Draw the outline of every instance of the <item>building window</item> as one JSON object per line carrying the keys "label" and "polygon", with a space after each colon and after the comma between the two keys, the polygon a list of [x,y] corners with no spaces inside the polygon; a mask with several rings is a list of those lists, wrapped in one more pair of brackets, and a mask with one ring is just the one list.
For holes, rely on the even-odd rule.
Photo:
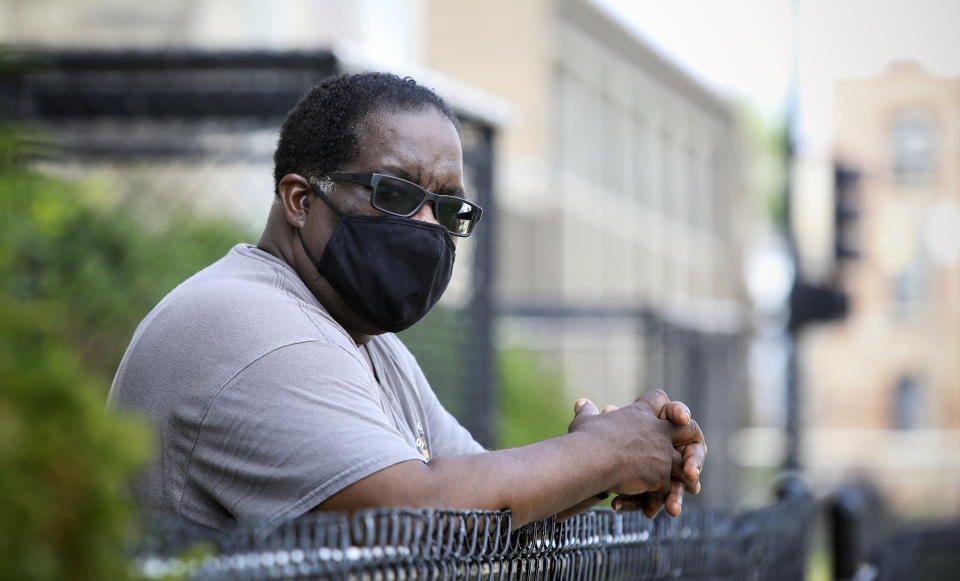
{"label": "building window", "polygon": [[892,422],[895,429],[902,430],[918,429],[921,425],[921,417],[923,389],[922,382],[915,376],[911,374],[904,374],[899,379],[893,393],[892,412]]}
{"label": "building window", "polygon": [[908,318],[922,312],[928,301],[929,285],[929,277],[928,264],[922,246],[918,245],[910,262],[893,279],[893,293],[895,314],[901,318]]}
{"label": "building window", "polygon": [[616,103],[609,99],[603,99],[603,131],[601,140],[603,172],[602,185],[612,193],[619,195],[628,195],[628,179],[626,173],[630,171],[630,165],[633,160],[629,142],[630,121],[623,109]]}
{"label": "building window", "polygon": [[908,111],[898,115],[894,122],[892,130],[892,166],[894,177],[898,183],[908,185],[928,182],[933,173],[935,162],[935,132],[933,122],[929,115],[919,111]]}

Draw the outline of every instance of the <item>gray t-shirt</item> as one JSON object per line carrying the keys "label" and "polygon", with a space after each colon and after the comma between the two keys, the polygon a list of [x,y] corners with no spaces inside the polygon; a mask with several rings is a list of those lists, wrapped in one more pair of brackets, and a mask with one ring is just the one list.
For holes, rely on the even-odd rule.
{"label": "gray t-shirt", "polygon": [[238,245],[220,260],[185,281],[162,300],[139,325],[118,370],[109,394],[109,404],[145,413],[158,435],[158,455],[135,485],[135,493],[149,508],[179,515],[209,527],[224,528],[239,519],[254,517],[272,522],[301,515],[350,484],[401,461],[483,452],[482,448],[439,403],[413,357],[392,333],[375,337],[367,346],[377,375],[373,376],[353,340],[327,313],[289,265],[251,245]]}

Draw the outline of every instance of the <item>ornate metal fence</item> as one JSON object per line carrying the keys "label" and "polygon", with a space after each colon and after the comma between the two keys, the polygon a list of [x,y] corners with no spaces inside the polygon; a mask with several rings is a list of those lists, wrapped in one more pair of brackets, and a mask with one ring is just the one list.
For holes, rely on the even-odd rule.
{"label": "ornate metal fence", "polygon": [[956,578],[960,569],[960,523],[951,522],[908,527],[898,532],[884,543],[875,548],[869,563],[863,567],[863,573],[857,572],[863,578],[875,572],[877,581],[916,581],[939,580]]}
{"label": "ornate metal fence", "polygon": [[[195,580],[346,579],[649,580],[674,579],[742,580],[747,579],[802,579],[808,534],[814,503],[808,496],[794,496],[767,507],[737,515],[713,511],[687,510],[678,518],[663,516],[651,520],[638,513],[620,514],[607,509],[586,512],[562,523],[550,519],[536,522],[512,531],[510,512],[423,510],[373,510],[348,515],[314,514],[283,524],[268,534],[253,526],[212,537],[178,525],[144,544],[135,563],[143,577],[155,578],[182,573]],[[184,558],[185,550],[199,542],[203,557]]]}

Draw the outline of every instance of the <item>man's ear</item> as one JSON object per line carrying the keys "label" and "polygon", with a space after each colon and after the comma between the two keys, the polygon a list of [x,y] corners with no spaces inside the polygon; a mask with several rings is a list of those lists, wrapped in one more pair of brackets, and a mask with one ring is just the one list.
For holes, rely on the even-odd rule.
{"label": "man's ear", "polygon": [[309,208],[312,188],[307,179],[298,174],[287,174],[278,182],[277,190],[284,209],[285,216],[289,224],[296,229],[300,229],[304,226]]}

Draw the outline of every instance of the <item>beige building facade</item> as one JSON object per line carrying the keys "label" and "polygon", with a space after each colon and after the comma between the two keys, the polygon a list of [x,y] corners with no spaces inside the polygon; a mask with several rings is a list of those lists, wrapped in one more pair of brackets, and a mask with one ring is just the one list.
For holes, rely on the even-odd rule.
{"label": "beige building facade", "polygon": [[[496,192],[496,300],[501,343],[537,350],[565,378],[567,402],[586,395],[601,403],[625,404],[654,385],[689,403],[707,429],[712,451],[705,500],[719,504],[737,496],[734,469],[727,456],[727,440],[743,422],[745,393],[744,348],[748,310],[741,278],[742,214],[740,139],[733,109],[588,0],[465,1],[425,0],[293,0],[289,2],[201,0],[159,0],[148,9],[110,0],[0,0],[0,42],[33,46],[121,49],[146,48],[309,50],[330,48],[349,69],[383,69],[410,75],[435,88],[459,110],[468,110],[497,126]],[[270,189],[268,164],[275,128],[261,127],[245,139],[257,163],[238,168],[219,163],[199,168],[174,168],[183,176],[203,175],[194,182],[226,181],[225,171],[245,177],[236,184],[250,223],[258,223],[266,209],[261,193]],[[457,307],[469,299],[468,280],[455,279],[444,301]],[[147,178],[158,190],[193,191]],[[459,261],[470,261],[469,243]]]}
{"label": "beige building facade", "polygon": [[850,294],[851,310],[846,321],[811,329],[800,339],[804,397],[804,461],[814,481],[824,489],[851,478],[866,477],[878,483],[897,509],[907,514],[930,516],[960,515],[960,187],[960,79],[934,78],[915,65],[897,64],[876,78],[840,81],[835,86],[835,149],[837,162],[860,173],[852,195],[860,214],[853,226],[853,240],[862,257],[840,265],[840,284]]}
{"label": "beige building facade", "polygon": [[[727,307],[738,308],[743,295],[740,275],[729,267],[739,260],[739,235],[732,231],[740,216],[740,179],[736,122],[731,108],[587,0],[427,3],[427,66],[512,102],[520,110],[515,122],[503,132],[499,163],[499,183],[506,219],[518,222],[504,227],[504,235],[518,237],[502,244],[506,270],[500,278],[502,298],[508,302],[529,300],[630,304],[643,303],[690,318],[692,324],[721,327],[731,321]],[[701,301],[722,301],[721,308],[696,308]]]}
{"label": "beige building facade", "polygon": [[727,440],[742,423],[745,394],[743,345],[748,311],[742,282],[741,251],[743,227],[740,139],[733,109],[588,0],[478,1],[427,1],[425,65],[513,103],[518,111],[501,133],[497,166],[500,328],[502,342],[539,350],[546,362],[564,373],[568,400],[587,395],[601,404],[624,404],[655,385],[690,403],[710,433],[712,474],[708,502],[721,503],[735,496],[735,470],[727,455]]}

